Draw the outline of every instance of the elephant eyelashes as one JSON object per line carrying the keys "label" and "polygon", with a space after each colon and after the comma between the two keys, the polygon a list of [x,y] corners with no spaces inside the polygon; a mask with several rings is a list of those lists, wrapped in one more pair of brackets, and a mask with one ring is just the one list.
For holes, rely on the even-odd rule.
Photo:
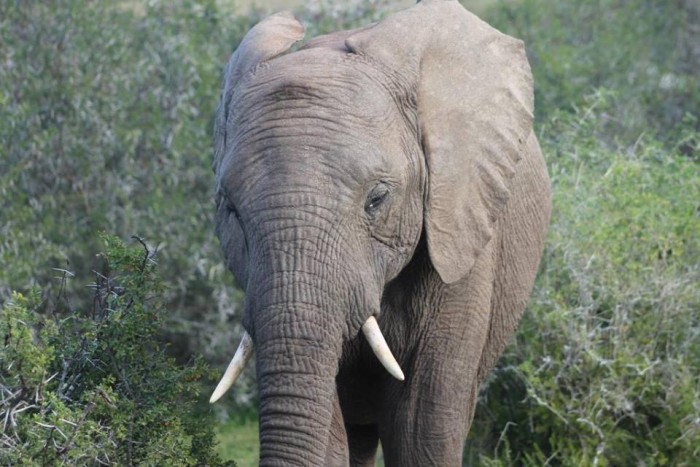
{"label": "elephant eyelashes", "polygon": [[238,212],[235,207],[231,206],[228,207],[228,208],[231,214],[235,216],[236,220],[240,223],[241,222],[241,218],[239,213]]}
{"label": "elephant eyelashes", "polygon": [[235,216],[236,220],[240,223],[241,220],[240,215],[235,207],[228,199],[229,198],[225,198],[225,207],[229,214]]}
{"label": "elephant eyelashes", "polygon": [[386,185],[382,183],[376,186],[370,193],[367,198],[365,205],[365,210],[367,214],[371,215],[375,214],[380,206],[385,202],[388,197],[389,189]]}

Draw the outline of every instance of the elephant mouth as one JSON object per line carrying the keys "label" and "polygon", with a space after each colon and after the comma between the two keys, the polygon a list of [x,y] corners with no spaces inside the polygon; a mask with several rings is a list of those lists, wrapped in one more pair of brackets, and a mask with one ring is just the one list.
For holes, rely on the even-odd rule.
{"label": "elephant mouth", "polygon": [[[370,316],[362,326],[362,331],[370,346],[373,352],[383,366],[392,376],[400,381],[404,381],[405,377],[403,372],[388,346],[384,337],[374,316]],[[213,403],[220,399],[233,385],[242,372],[254,353],[254,345],[251,336],[245,332],[236,351],[223,376],[211,396],[209,402]]]}

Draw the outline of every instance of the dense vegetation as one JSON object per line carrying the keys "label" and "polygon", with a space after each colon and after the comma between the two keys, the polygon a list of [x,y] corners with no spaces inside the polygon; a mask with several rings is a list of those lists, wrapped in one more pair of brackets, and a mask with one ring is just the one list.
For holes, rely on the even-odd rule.
{"label": "dense vegetation", "polygon": [[[165,455],[141,440],[170,440],[171,454],[186,462],[217,462],[210,450],[210,433],[195,421],[198,375],[209,375],[201,364],[185,365],[196,354],[221,367],[239,330],[241,294],[223,268],[212,226],[211,126],[224,62],[244,33],[257,19],[254,15],[236,16],[224,1],[202,0],[99,2],[84,0],[29,2],[0,1],[0,303],[4,303],[0,327],[0,364],[2,414],[16,414],[17,426],[2,442],[42,461],[86,464],[78,445],[96,462],[101,451],[112,460]],[[689,465],[700,456],[700,124],[695,113],[700,107],[700,7],[695,1],[603,0],[594,2],[522,1],[477,2],[482,16],[497,27],[526,41],[536,83],[537,129],[549,165],[555,196],[549,239],[536,289],[520,330],[483,393],[465,461],[487,465],[665,465]],[[338,6],[318,2],[301,13],[311,34],[365,23],[392,9],[382,0]],[[101,230],[125,239],[139,234],[156,255],[163,287],[149,261],[146,268],[127,267],[115,276],[105,273]],[[112,239],[107,246],[115,272],[145,251],[137,241],[132,251]],[[149,394],[164,381],[181,381],[161,398],[142,396],[143,414],[118,417],[112,406],[133,412],[134,394]],[[240,409],[254,408],[253,378],[248,374],[230,402]],[[125,350],[115,369],[85,363],[104,360],[106,347]],[[136,440],[128,430],[136,422],[153,428]],[[166,342],[181,367],[174,366],[157,342]],[[144,379],[146,353],[159,370]],[[69,270],[75,277],[58,280],[54,268]],[[79,378],[79,385],[67,392],[67,377]],[[139,346],[127,343],[141,325]],[[105,292],[105,309],[94,301]],[[21,390],[20,400],[6,395]],[[22,367],[13,364],[21,353]]]}
{"label": "dense vegetation", "polygon": [[[87,310],[65,313],[72,308],[69,297],[61,291],[52,304],[44,303],[37,288],[25,295],[15,293],[3,309],[0,330],[4,343],[0,348],[0,418],[2,422],[0,465],[179,465],[225,465],[216,455],[212,414],[197,405],[201,385],[197,383],[207,370],[199,359],[177,366],[156,337],[166,313],[161,302],[162,284],[157,275],[153,253],[146,245],[127,248],[118,238],[104,237],[106,249],[103,267],[91,286],[92,306]],[[62,285],[72,276],[66,271],[59,271]]]}

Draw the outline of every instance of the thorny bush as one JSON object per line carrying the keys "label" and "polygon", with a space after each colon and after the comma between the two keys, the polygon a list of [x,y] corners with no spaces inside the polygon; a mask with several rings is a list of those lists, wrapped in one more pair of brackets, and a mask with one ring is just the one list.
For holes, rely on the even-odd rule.
{"label": "thorny bush", "polygon": [[[154,254],[139,238],[140,245],[130,247],[114,237],[103,236],[106,246],[103,269],[91,286],[92,308],[88,310],[73,310],[69,299],[64,293],[48,304],[36,288],[26,295],[15,293],[3,309],[0,324],[0,465],[224,465],[214,451],[213,421],[210,413],[197,405],[201,380],[209,371],[201,361],[195,360],[184,366],[176,365],[158,338],[165,313],[162,301],[163,285],[156,273]],[[60,271],[63,283],[72,275],[66,271]]]}

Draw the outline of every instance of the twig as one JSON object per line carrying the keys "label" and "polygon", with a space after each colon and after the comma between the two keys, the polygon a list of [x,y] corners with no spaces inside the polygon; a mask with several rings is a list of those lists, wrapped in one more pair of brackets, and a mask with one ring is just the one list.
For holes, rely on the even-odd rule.
{"label": "twig", "polygon": [[144,257],[143,260],[141,267],[141,274],[145,273],[146,268],[150,255],[150,251],[147,245],[141,237],[134,235],[130,238],[134,239],[140,243],[143,247],[145,251]]}

